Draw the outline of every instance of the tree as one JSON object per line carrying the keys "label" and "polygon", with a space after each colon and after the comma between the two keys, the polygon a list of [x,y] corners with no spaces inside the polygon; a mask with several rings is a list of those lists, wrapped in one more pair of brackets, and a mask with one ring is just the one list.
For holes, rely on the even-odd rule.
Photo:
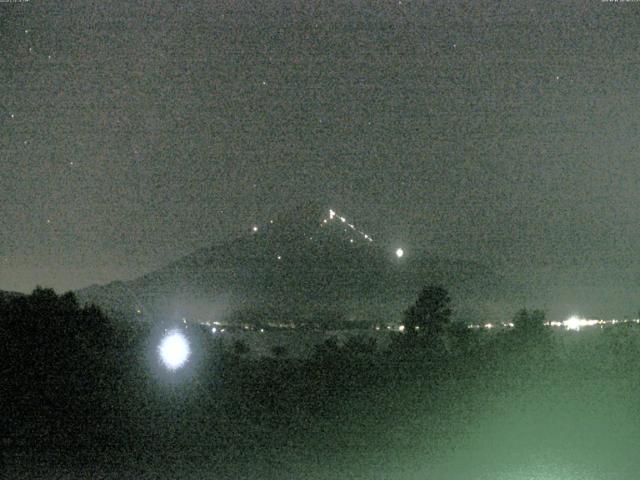
{"label": "tree", "polygon": [[[0,374],[7,397],[12,399],[3,409],[0,421],[0,431],[34,432],[33,439],[46,440],[46,435],[53,434],[66,436],[91,434],[102,435],[101,422],[107,421],[104,405],[112,405],[116,397],[114,393],[115,382],[123,372],[123,355],[128,354],[128,347],[120,341],[120,331],[97,307],[81,307],[72,292],[59,296],[52,290],[38,287],[29,295],[19,296],[0,303],[0,338],[9,339],[0,355]],[[6,419],[9,429],[3,423]]]}
{"label": "tree", "polygon": [[404,325],[406,331],[412,334],[439,335],[450,322],[452,313],[451,302],[448,292],[445,288],[439,285],[428,285],[423,288],[415,304],[409,307],[405,312],[405,318]]}
{"label": "tree", "polygon": [[546,315],[543,310],[538,310],[528,311],[525,307],[517,312],[513,319],[514,331],[525,336],[535,336],[540,334],[545,331],[545,325]]}

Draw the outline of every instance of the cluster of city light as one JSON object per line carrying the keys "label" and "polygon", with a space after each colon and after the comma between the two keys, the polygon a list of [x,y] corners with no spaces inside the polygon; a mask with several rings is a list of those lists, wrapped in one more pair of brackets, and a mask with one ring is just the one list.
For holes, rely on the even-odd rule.
{"label": "cluster of city light", "polygon": [[[615,319],[607,320],[582,318],[574,315],[563,321],[550,321],[544,322],[544,325],[556,328],[562,328],[573,331],[579,331],[584,328],[597,326],[601,327],[620,324],[630,324],[628,323],[640,324],[640,318],[634,319],[625,319],[621,320]],[[510,329],[516,327],[512,321],[505,322],[490,322],[478,324],[469,324],[467,327],[471,329],[483,329],[487,330],[500,329]],[[208,327],[213,334],[226,332],[223,324],[217,321],[200,321],[199,324],[203,326]],[[403,333],[407,331],[406,326],[402,324],[390,324],[386,325],[375,325],[373,328],[377,331],[383,330],[396,331]],[[270,328],[279,329],[296,329],[295,323],[269,322],[268,324]],[[239,328],[246,331],[257,329],[248,324],[243,324]],[[181,320],[186,324],[186,318]],[[265,329],[258,329],[263,333]],[[419,330],[418,325],[414,329]]]}
{"label": "cluster of city light", "polygon": [[468,328],[473,329],[486,329],[488,330],[496,328],[513,328],[514,324],[511,322],[500,322],[496,323],[488,322],[489,323],[479,324],[472,324],[468,325]]}
{"label": "cluster of city light", "polygon": [[[586,327],[598,326],[602,327],[610,325],[633,323],[640,324],[640,319],[627,319],[621,320],[615,319],[607,320],[582,318],[574,315],[563,321],[550,321],[543,323],[547,326],[558,328],[563,328],[567,330],[578,331]],[[514,322],[499,322],[497,323],[471,324],[468,328],[477,329],[486,329],[488,330],[496,328],[514,328]]]}
{"label": "cluster of city light", "polygon": [[582,318],[578,317],[574,315],[567,319],[562,322],[562,326],[568,330],[579,331],[581,328],[593,326],[600,324],[598,320]]}
{"label": "cluster of city light", "polygon": [[[371,236],[359,230],[352,224],[348,222],[345,217],[337,215],[337,214],[333,209],[329,209],[329,217],[322,220],[321,226],[327,224],[335,219],[338,219],[347,227],[359,235],[365,240],[370,242],[374,242]],[[350,239],[351,243],[353,243],[353,239]],[[346,227],[344,231],[347,231]]]}
{"label": "cluster of city light", "polygon": [[579,331],[582,328],[587,327],[598,326],[602,327],[607,325],[611,325],[633,323],[640,324],[640,319],[626,319],[620,320],[616,319],[606,320],[581,318],[576,316],[572,316],[562,322],[548,322],[547,325],[558,327],[563,327],[569,330]]}

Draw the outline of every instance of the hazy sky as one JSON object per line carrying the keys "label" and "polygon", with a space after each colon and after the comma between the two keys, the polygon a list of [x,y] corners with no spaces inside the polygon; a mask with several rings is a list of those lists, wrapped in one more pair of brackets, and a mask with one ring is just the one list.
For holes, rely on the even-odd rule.
{"label": "hazy sky", "polygon": [[330,203],[384,243],[484,261],[496,268],[561,264],[618,268],[635,262],[640,234],[640,167],[638,131],[640,124],[640,3],[519,1],[367,2],[145,1],[30,1],[0,4],[0,289],[29,290],[38,283],[66,289],[138,275],[195,249],[234,236],[277,212],[309,199]]}

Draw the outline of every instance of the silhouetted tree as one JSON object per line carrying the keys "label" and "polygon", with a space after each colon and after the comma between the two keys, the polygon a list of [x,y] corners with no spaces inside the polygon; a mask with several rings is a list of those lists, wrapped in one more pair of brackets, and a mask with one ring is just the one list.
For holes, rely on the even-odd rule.
{"label": "silhouetted tree", "polygon": [[411,334],[423,334],[432,336],[440,334],[449,323],[452,315],[451,300],[446,289],[439,285],[428,285],[423,288],[415,304],[409,307],[405,312],[405,318],[404,323],[406,331]]}
{"label": "silhouetted tree", "polygon": [[545,331],[545,324],[546,315],[543,310],[538,310],[528,311],[525,307],[517,312],[513,319],[514,331],[525,336],[535,336],[540,334]]}
{"label": "silhouetted tree", "polygon": [[9,411],[2,412],[14,425],[14,431],[31,432],[34,441],[44,432],[64,433],[71,435],[79,432],[86,433],[92,427],[96,427],[113,392],[112,383],[116,381],[120,371],[124,347],[117,343],[118,336],[111,321],[97,307],[80,307],[74,295],[70,293],[59,296],[52,290],[38,287],[29,295],[16,297],[0,303],[0,337],[8,340],[0,355],[0,373],[7,397],[12,399]]}

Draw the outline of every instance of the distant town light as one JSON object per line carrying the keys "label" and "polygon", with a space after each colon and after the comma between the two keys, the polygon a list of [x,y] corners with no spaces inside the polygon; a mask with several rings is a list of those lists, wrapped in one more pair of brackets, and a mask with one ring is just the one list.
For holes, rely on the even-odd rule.
{"label": "distant town light", "polygon": [[578,317],[574,315],[562,322],[564,327],[569,330],[579,331],[583,327],[592,326],[596,325],[600,323],[609,323],[613,325],[619,322],[614,319],[607,322],[601,321],[582,318]]}
{"label": "distant town light", "polygon": [[252,225],[252,230],[254,233],[258,231],[258,226],[254,225],[253,227]]}
{"label": "distant town light", "polygon": [[398,258],[402,258],[404,254],[404,252],[402,248],[398,248],[395,253],[397,257]]}
{"label": "distant town light", "polygon": [[575,316],[571,316],[571,317],[564,321],[563,324],[567,329],[572,330],[578,331],[580,329],[581,323],[579,318]]}

